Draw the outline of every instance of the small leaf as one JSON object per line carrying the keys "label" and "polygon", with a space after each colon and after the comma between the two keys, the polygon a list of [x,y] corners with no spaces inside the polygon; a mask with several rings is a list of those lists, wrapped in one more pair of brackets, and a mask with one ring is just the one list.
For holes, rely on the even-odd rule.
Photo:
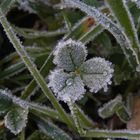
{"label": "small leaf", "polygon": [[22,129],[26,126],[26,122],[28,113],[28,109],[26,108],[22,108],[18,106],[14,106],[14,108],[11,108],[13,109],[9,111],[5,117],[5,125],[9,130],[10,128],[11,132],[15,134],[15,135],[19,133],[19,131],[20,133]]}
{"label": "small leaf", "polygon": [[41,120],[41,119],[36,122],[38,122],[38,126],[42,132],[49,136],[50,137],[54,140],[71,140],[71,139],[63,130],[59,128],[55,125],[52,123],[48,121],[48,122],[44,120]]}
{"label": "small leaf", "polygon": [[99,108],[98,112],[100,117],[104,119],[105,119],[112,116],[114,113],[115,115],[115,112],[117,108],[121,103],[122,105],[122,96],[118,95],[116,98],[104,104],[103,107]]}
{"label": "small leaf", "polygon": [[[7,96],[3,94],[4,92],[6,92],[6,90],[2,90],[0,89],[0,115],[8,112],[11,108],[12,107],[12,99]],[[1,94],[1,93],[3,93]]]}
{"label": "small leaf", "polygon": [[112,64],[108,61],[105,60],[105,59],[98,57],[94,57],[96,58],[93,58],[83,63],[83,65],[81,67],[81,71],[83,80],[86,86],[89,87],[91,92],[95,92],[95,93],[99,91],[100,89],[104,88],[104,91],[107,91],[107,85],[110,84],[111,84],[111,80],[113,71],[114,71],[111,67]]}
{"label": "small leaf", "polygon": [[52,72],[49,78],[50,84],[49,82],[49,87],[51,87],[58,99],[64,101],[64,102],[68,102],[70,101],[75,102],[76,100],[80,100],[82,98],[85,91],[84,89],[84,85],[80,77],[78,76],[76,76],[72,73],[68,74],[64,72],[62,71],[64,70],[56,70]]}
{"label": "small leaf", "polygon": [[78,42],[74,41],[70,39],[64,42],[62,41],[59,42],[58,46],[55,47],[57,48],[56,51],[54,52],[55,58],[54,57],[54,62],[58,67],[62,68],[67,71],[73,71],[77,69],[85,60],[87,55],[86,47],[80,42]]}
{"label": "small leaf", "polygon": [[[133,19],[132,18],[128,8],[124,0],[119,0],[115,2],[113,1],[115,0],[106,0],[106,2],[108,5],[108,6],[114,15],[114,16],[117,20],[119,23],[121,27],[119,28],[122,28],[129,39],[131,43],[133,48],[134,48],[136,54],[139,55],[139,47],[140,47],[138,38],[136,30]],[[140,2],[136,2],[139,3],[140,3]]]}

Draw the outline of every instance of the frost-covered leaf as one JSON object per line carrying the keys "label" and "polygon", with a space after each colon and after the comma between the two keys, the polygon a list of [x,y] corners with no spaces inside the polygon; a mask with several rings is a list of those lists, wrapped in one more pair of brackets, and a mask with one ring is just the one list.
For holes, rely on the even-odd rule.
{"label": "frost-covered leaf", "polygon": [[106,0],[106,1],[108,5],[108,6],[111,10],[114,15],[114,16],[117,20],[121,27],[119,28],[122,28],[129,39],[132,45],[132,46],[135,50],[138,56],[139,49],[140,47],[137,34],[133,19],[134,18],[132,18],[127,5],[126,5],[124,0],[119,0],[115,2],[113,1],[115,0]]}
{"label": "frost-covered leaf", "polygon": [[99,108],[98,112],[100,117],[104,119],[109,117],[113,115],[115,112],[118,106],[118,105],[122,104],[122,96],[118,95],[116,98],[104,104],[103,107]]}
{"label": "frost-covered leaf", "polygon": [[86,84],[88,88],[89,87],[91,92],[95,92],[95,93],[99,91],[99,90],[103,88],[105,92],[106,90],[107,92],[107,85],[110,85],[111,83],[112,74],[114,70],[113,69],[111,65],[112,65],[111,62],[105,60],[105,59],[98,57],[94,57],[96,58],[89,59],[88,61],[84,62],[82,66],[81,67],[82,78],[84,82],[85,86]]}
{"label": "frost-covered leaf", "polygon": [[8,91],[4,90],[1,90],[0,88],[0,115],[8,112],[12,106],[12,99],[7,96],[4,94],[2,94]]}
{"label": "frost-covered leaf", "polygon": [[74,102],[81,99],[82,98],[84,93],[85,93],[84,86],[84,85],[80,77],[75,75],[75,74],[72,73],[68,74],[66,73],[62,70],[57,70],[53,71],[49,77],[49,87],[51,87],[58,99],[64,101],[64,102],[68,102],[70,101]]}
{"label": "frost-covered leaf", "polygon": [[58,67],[62,68],[67,71],[73,71],[77,69],[85,60],[87,55],[86,47],[80,42],[78,42],[70,39],[66,41],[60,41],[58,45],[55,47],[57,48],[55,52],[54,51],[55,59],[54,57],[54,62]]}
{"label": "frost-covered leaf", "polygon": [[38,122],[38,126],[43,133],[47,135],[54,140],[71,140],[70,136],[63,131],[63,130],[59,128],[55,125],[52,123],[48,121],[42,120],[41,119],[36,122]]}
{"label": "frost-covered leaf", "polygon": [[10,128],[10,131],[16,135],[17,134],[26,126],[27,117],[28,113],[28,109],[26,108],[22,108],[18,106],[14,106],[7,114],[5,117],[5,125],[9,130]]}

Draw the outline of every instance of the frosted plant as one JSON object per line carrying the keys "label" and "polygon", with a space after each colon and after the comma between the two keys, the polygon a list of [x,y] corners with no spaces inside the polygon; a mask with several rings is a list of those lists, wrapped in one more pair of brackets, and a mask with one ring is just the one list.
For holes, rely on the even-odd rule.
{"label": "frosted plant", "polygon": [[61,41],[59,42],[56,48],[56,51],[54,52],[55,58],[54,57],[54,62],[58,67],[62,68],[67,71],[73,71],[77,69],[85,60],[87,55],[86,47],[80,42],[72,41],[74,40],[69,39],[69,40],[61,42]]}
{"label": "frosted plant", "polygon": [[114,70],[113,70],[111,62],[107,61],[103,58],[97,57],[90,59],[86,61],[87,51],[85,46],[80,42],[75,41],[71,39],[70,39],[66,41],[60,41],[56,47],[56,49],[54,53],[54,62],[57,66],[58,69],[57,69],[52,72],[51,73],[49,77],[49,87],[51,87],[58,99],[67,102],[71,101],[74,102],[81,99],[86,90],[84,89],[84,85],[88,87],[88,89],[89,87],[91,92],[97,92],[104,87],[104,91],[107,91],[107,85],[112,83],[111,82],[112,74]]}
{"label": "frosted plant", "polygon": [[109,63],[111,62],[105,60],[104,58],[96,57],[94,58],[93,58],[83,63],[83,65],[81,67],[82,78],[86,86],[87,85],[89,87],[91,92],[95,92],[95,93],[99,91],[99,90],[103,88],[105,92],[106,90],[107,92],[107,85],[112,83],[111,82],[110,78],[111,79],[112,78],[112,74],[114,70],[111,67],[112,63]]}
{"label": "frosted plant", "polygon": [[10,91],[6,90],[4,90],[0,89],[0,115],[5,115],[4,119],[5,125],[10,131],[16,135],[17,134],[22,131],[22,130],[26,125],[28,113],[28,105],[23,101],[18,98],[13,96]]}
{"label": "frosted plant", "polygon": [[54,62],[57,66],[57,69],[52,72],[51,73],[49,77],[49,82],[48,86],[53,90],[57,98],[67,103],[68,104],[76,126],[79,133],[84,135],[86,133],[85,132],[82,128],[80,123],[77,117],[77,109],[74,104],[74,102],[80,100],[83,96],[86,91],[83,86],[87,86],[90,90],[92,92],[97,92],[101,89],[104,88],[105,91],[107,91],[107,85],[112,83],[111,82],[112,74],[114,70],[111,67],[112,63],[108,61],[107,61],[103,58],[97,57],[90,59],[86,61],[87,51],[85,46],[80,42],[75,41],[71,39],[70,39],[66,41],[60,41],[56,47],[56,49],[54,52]]}

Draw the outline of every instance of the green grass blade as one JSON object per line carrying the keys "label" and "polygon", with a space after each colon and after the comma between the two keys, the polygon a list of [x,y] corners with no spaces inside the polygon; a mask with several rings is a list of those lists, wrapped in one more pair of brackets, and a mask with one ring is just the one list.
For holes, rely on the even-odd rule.
{"label": "green grass blade", "polygon": [[[84,12],[88,15],[96,19],[98,23],[99,23],[113,35],[116,39],[119,44],[120,44],[121,48],[123,51],[129,63],[132,68],[137,66],[139,62],[138,57],[134,49],[131,45],[129,40],[122,30],[121,30],[117,24],[116,24],[109,18],[99,11],[97,8],[89,6],[82,2],[78,0],[71,0],[69,1],[67,0],[65,1],[71,4],[75,7],[79,8],[80,10]],[[135,58],[132,60],[129,58],[131,57]],[[131,52],[131,55],[130,52],[128,52],[128,48]]]}
{"label": "green grass blade", "polygon": [[130,139],[134,140],[135,139],[139,139],[140,137],[140,131],[136,131],[132,130],[133,131],[125,130],[113,130],[115,131],[109,130],[90,130],[88,131],[87,131],[86,135],[83,137],[98,138],[120,138],[118,139],[122,138],[127,139],[131,140]]}
{"label": "green grass blade", "polygon": [[45,95],[47,96],[55,108],[59,111],[59,115],[66,121],[64,122],[68,122],[69,123],[69,127],[73,127],[73,125],[67,116],[66,112],[64,110],[59,103],[49,88],[48,88],[46,83],[44,79],[40,73],[37,69],[33,62],[31,60],[21,43],[20,41],[15,34],[12,29],[12,28],[5,17],[4,18],[3,12],[0,8],[0,21],[6,33],[6,34],[10,41],[13,45],[13,47],[14,47],[21,58],[22,60],[25,64],[28,69],[33,77],[40,87]]}
{"label": "green grass blade", "polygon": [[134,23],[128,8],[124,1],[125,0],[106,0],[106,2],[109,7],[114,15],[114,18],[116,18],[122,29],[128,37],[132,45],[132,46],[137,54],[138,56],[139,54],[139,60],[140,58],[140,47],[137,34]]}

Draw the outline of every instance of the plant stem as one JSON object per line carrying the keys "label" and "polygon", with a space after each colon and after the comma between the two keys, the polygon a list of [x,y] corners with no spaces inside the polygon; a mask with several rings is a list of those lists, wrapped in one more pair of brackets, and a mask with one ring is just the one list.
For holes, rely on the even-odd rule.
{"label": "plant stem", "polygon": [[23,129],[19,135],[19,140],[25,140],[25,129]]}
{"label": "plant stem", "polygon": [[70,101],[69,103],[68,101],[69,108],[70,110],[74,121],[77,129],[79,133],[79,134],[84,135],[85,133],[85,132],[81,126],[80,121],[78,118],[78,112],[77,108],[76,108],[74,103]]}
{"label": "plant stem", "polygon": [[113,130],[115,131],[109,130],[91,130],[87,131],[85,135],[82,137],[86,137],[99,138],[117,138],[132,139],[139,139],[140,137],[140,131],[135,131],[131,130],[133,131],[125,130]]}
{"label": "plant stem", "polygon": [[69,127],[73,127],[73,124],[69,119],[66,113],[58,102],[53,94],[49,88],[48,88],[46,83],[44,79],[37,69],[34,63],[32,62],[20,41],[15,34],[12,29],[12,28],[5,17],[5,15],[4,15],[2,10],[0,8],[0,21],[6,33],[6,34],[10,41],[13,45],[13,47],[14,47],[21,58],[30,72],[33,77],[44,93],[49,99],[53,105],[58,111],[60,116],[66,121],[69,126]]}

